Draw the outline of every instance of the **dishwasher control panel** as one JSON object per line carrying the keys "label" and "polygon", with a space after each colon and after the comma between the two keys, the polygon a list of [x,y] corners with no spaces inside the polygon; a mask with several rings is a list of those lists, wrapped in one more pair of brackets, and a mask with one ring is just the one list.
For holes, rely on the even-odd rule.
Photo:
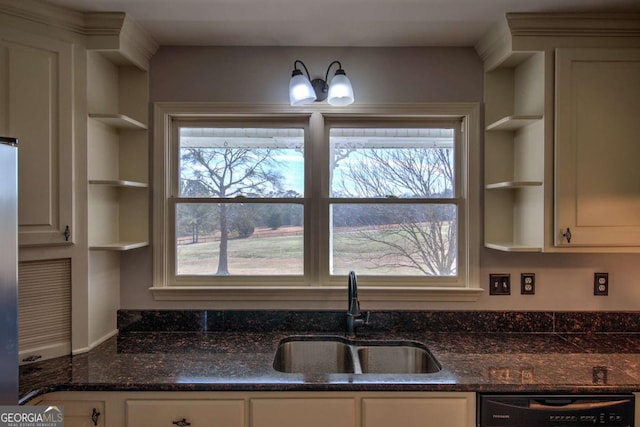
{"label": "dishwasher control panel", "polygon": [[550,394],[520,395],[480,394],[478,400],[478,427],[584,427],[588,426],[609,427],[634,427],[635,396],[631,394],[607,395],[554,395]]}

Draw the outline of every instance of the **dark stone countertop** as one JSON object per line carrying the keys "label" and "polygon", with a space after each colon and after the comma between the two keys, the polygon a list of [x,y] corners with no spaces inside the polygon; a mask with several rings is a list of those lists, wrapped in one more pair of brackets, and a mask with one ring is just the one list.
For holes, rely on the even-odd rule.
{"label": "dark stone countertop", "polygon": [[444,369],[435,374],[351,374],[311,375],[280,373],[272,367],[276,347],[280,340],[289,335],[304,334],[279,332],[122,332],[86,354],[61,357],[24,366],[20,368],[20,394],[22,403],[42,393],[53,391],[357,391],[462,391],[485,392],[591,392],[602,393],[640,391],[640,333],[602,334],[425,332],[363,332],[359,338],[373,340],[400,339],[420,341],[426,345]]}

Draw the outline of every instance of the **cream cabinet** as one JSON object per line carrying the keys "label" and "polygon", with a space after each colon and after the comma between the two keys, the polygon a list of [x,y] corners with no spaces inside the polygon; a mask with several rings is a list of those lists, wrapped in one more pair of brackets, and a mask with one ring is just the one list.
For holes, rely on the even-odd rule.
{"label": "cream cabinet", "polygon": [[513,53],[497,66],[485,72],[485,192],[485,209],[484,213],[485,229],[485,247],[507,251],[541,251],[544,244],[544,191],[544,52],[532,53]]}
{"label": "cream cabinet", "polygon": [[640,169],[636,166],[640,153],[638,112],[640,108],[640,19],[624,14],[509,14],[475,46],[485,65],[485,106],[484,247],[504,251],[545,252],[640,252]]}
{"label": "cream cabinet", "polygon": [[68,421],[65,417],[65,425],[75,426],[84,424],[69,424],[81,420],[92,419],[92,414],[99,413],[97,425],[108,427],[183,426],[197,427],[206,426],[233,427],[376,427],[380,426],[435,427],[475,427],[476,394],[472,392],[326,392],[259,392],[79,392],[55,392],[37,398],[28,403],[32,405],[56,404],[65,407],[65,414],[72,414]]}
{"label": "cream cabinet", "polygon": [[356,397],[323,397],[319,395],[306,397],[290,398],[285,396],[270,398],[254,398],[250,400],[251,427],[296,427],[300,426],[313,427],[323,427],[327,426],[338,427],[355,427],[358,410]]}
{"label": "cream cabinet", "polygon": [[79,400],[75,400],[74,398],[61,400],[55,396],[49,397],[45,396],[44,399],[38,400],[35,404],[45,406],[57,406],[63,409],[65,427],[105,427],[105,402],[101,400],[83,400],[80,393]]}
{"label": "cream cabinet", "polygon": [[640,153],[640,49],[563,48],[556,51],[555,70],[556,74],[555,109],[556,113],[555,158],[555,175],[556,179],[555,208],[556,219],[555,242],[557,246],[640,246],[640,169],[638,163]]}
{"label": "cream cabinet", "polygon": [[384,427],[396,425],[406,427],[460,427],[474,425],[475,421],[475,409],[472,403],[474,395],[459,393],[430,393],[423,396],[413,395],[413,397],[366,397],[362,399],[362,427]]}
{"label": "cream cabinet", "polygon": [[75,137],[73,126],[74,102],[74,43],[11,28],[6,25],[0,25],[0,116],[0,134],[19,138],[19,243],[20,247],[60,245],[73,243],[75,234],[73,219],[74,184],[73,179],[73,153]]}
{"label": "cream cabinet", "polygon": [[186,426],[197,427],[201,426],[232,427],[245,427],[245,402],[241,399],[197,400],[174,400],[126,400],[126,425],[135,427]]}

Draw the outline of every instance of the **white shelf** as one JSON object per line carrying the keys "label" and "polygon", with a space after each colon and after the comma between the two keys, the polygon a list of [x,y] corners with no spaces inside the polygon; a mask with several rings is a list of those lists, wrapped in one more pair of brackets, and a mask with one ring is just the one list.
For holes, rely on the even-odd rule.
{"label": "white shelf", "polygon": [[149,188],[147,183],[133,181],[123,180],[89,180],[89,184],[96,185],[110,186],[117,187],[122,187],[143,188]]}
{"label": "white shelf", "polygon": [[501,251],[510,252],[542,252],[542,247],[529,246],[511,243],[495,243],[485,242],[485,247]]}
{"label": "white shelf", "polygon": [[520,129],[543,119],[543,115],[511,115],[502,118],[486,126],[486,131],[512,131]]}
{"label": "white shelf", "polygon": [[96,120],[113,127],[123,129],[138,129],[143,130],[147,129],[147,125],[132,118],[128,116],[121,114],[112,114],[90,113],[89,117]]}
{"label": "white shelf", "polygon": [[145,241],[141,242],[117,242],[101,244],[94,245],[90,245],[89,250],[111,251],[126,251],[134,249],[148,246],[150,242]]}
{"label": "white shelf", "polygon": [[533,187],[537,187],[542,186],[542,181],[506,181],[504,182],[499,182],[485,185],[485,189],[490,190],[500,190],[507,189],[505,190],[513,189]]}

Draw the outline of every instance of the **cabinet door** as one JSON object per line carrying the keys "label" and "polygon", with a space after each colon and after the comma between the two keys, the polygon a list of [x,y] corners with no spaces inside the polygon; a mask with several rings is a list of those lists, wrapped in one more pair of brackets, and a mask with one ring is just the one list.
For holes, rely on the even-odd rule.
{"label": "cabinet door", "polygon": [[469,399],[463,396],[457,396],[448,398],[443,397],[433,398],[363,398],[363,427],[386,427],[391,426],[414,427],[472,427],[475,421],[473,407],[470,403]]}
{"label": "cabinet door", "polygon": [[126,400],[126,413],[127,427],[162,427],[185,426],[198,427],[205,426],[228,427],[244,427],[244,400]]}
{"label": "cabinet door", "polygon": [[59,400],[45,400],[37,404],[42,405],[57,406],[63,408],[64,416],[64,427],[101,427],[105,426],[105,406],[103,401],[81,401]]}
{"label": "cabinet door", "polygon": [[251,399],[251,427],[328,427],[354,427],[356,420],[356,406],[355,399],[349,398],[285,398],[281,399]]}
{"label": "cabinet door", "polygon": [[[640,246],[640,168],[637,163],[640,158],[640,49],[557,49],[556,60],[555,211],[555,244],[559,246],[592,246],[607,247]],[[570,243],[564,235],[568,228],[571,235]]]}
{"label": "cabinet door", "polygon": [[19,138],[19,244],[23,246],[67,244],[64,232],[68,225],[72,231],[72,188],[73,168],[72,159],[73,137],[73,44],[49,38],[45,38],[0,26],[0,117],[0,135]]}

